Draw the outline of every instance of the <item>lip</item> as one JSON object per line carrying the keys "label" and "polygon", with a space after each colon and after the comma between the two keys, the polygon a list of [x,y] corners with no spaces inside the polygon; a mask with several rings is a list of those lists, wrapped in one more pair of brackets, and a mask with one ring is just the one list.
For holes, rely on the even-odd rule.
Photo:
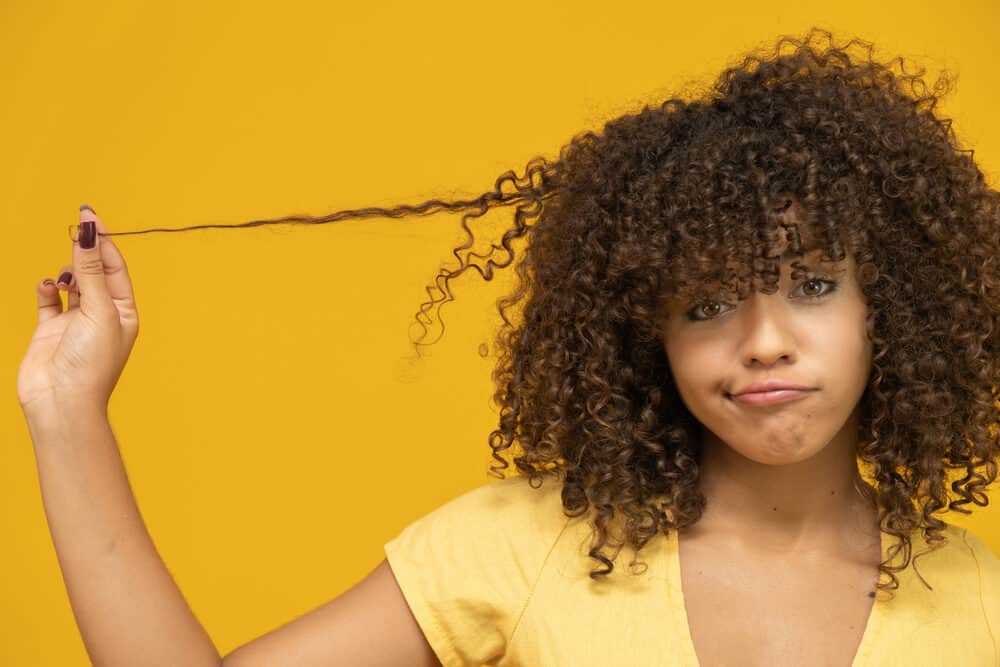
{"label": "lip", "polygon": [[738,391],[732,393],[733,397],[750,393],[771,392],[781,390],[793,390],[808,391],[813,389],[813,388],[777,378],[773,378],[765,381],[753,383],[742,388]]}
{"label": "lip", "polygon": [[777,404],[800,399],[810,394],[814,390],[810,389],[780,389],[778,390],[759,392],[748,392],[731,396],[732,400],[746,405],[757,406],[764,406]]}

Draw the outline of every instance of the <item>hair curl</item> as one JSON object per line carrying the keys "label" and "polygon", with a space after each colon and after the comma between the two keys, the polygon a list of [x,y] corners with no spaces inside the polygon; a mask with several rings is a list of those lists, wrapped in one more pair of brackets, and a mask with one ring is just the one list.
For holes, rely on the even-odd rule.
{"label": "hair curl", "polygon": [[[496,180],[494,190],[469,201],[429,200],[419,205],[342,211],[323,217],[297,216],[239,224],[322,223],[349,218],[461,211],[467,242],[453,250],[459,269],[441,271],[434,281],[442,296],[423,303],[415,316],[421,324],[429,309],[453,300],[448,283],[473,267],[487,281],[514,261],[513,240],[526,239],[514,291],[496,302],[503,323],[496,335],[495,401],[500,407],[499,428],[489,434],[495,473],[510,466],[501,453],[519,444],[508,456],[536,489],[544,477],[559,479],[566,516],[580,516],[594,505],[595,540],[588,554],[604,567],[589,573],[596,580],[610,573],[625,542],[638,552],[653,536],[696,524],[707,502],[699,487],[699,426],[676,391],[660,336],[664,296],[689,292],[705,280],[721,279],[744,300],[753,290],[776,291],[781,259],[766,254],[783,226],[793,252],[803,254],[799,231],[781,213],[794,198],[829,260],[854,254],[859,284],[868,303],[867,334],[873,343],[873,364],[863,397],[857,457],[874,481],[863,493],[878,511],[880,530],[899,538],[880,568],[880,589],[893,591],[911,556],[910,533],[920,527],[931,549],[947,544],[944,522],[931,515],[944,507],[970,515],[964,504],[989,505],[984,489],[997,478],[1000,281],[1000,195],[986,184],[970,150],[960,150],[949,119],[938,119],[933,110],[952,82],[942,73],[930,93],[920,71],[908,74],[900,57],[882,64],[873,59],[873,44],[856,39],[838,47],[829,32],[813,28],[802,40],[783,35],[766,58],[752,54],[723,72],[702,99],[674,99],[607,122],[601,132],[576,135],[553,163],[535,156],[520,176],[509,170]],[[487,255],[474,254],[468,220],[499,206],[515,206],[513,225]],[[609,528],[618,511],[625,520],[624,540],[612,538]],[[523,301],[522,321],[514,324],[505,311]],[[948,499],[948,469],[965,470],[950,486],[958,498]],[[902,550],[903,564],[889,565]]]}

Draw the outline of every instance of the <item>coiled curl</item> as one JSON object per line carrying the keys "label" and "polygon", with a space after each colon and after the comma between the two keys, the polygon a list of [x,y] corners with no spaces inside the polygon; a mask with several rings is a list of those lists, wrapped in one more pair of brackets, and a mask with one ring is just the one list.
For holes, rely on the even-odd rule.
{"label": "coiled curl", "polygon": [[[881,530],[897,538],[880,567],[879,589],[893,591],[911,558],[911,533],[921,528],[931,549],[943,546],[945,523],[932,515],[944,508],[969,514],[966,504],[988,505],[984,489],[997,478],[1000,281],[1000,196],[986,185],[970,151],[960,150],[949,121],[933,112],[952,82],[943,74],[930,92],[920,72],[908,74],[901,59],[877,63],[870,43],[854,40],[839,47],[827,31],[813,29],[801,40],[784,35],[768,57],[752,55],[722,73],[707,96],[690,102],[676,98],[608,122],[601,132],[575,136],[554,164],[534,159],[516,185],[525,199],[502,243],[511,263],[510,239],[528,236],[515,291],[498,303],[504,325],[495,342],[502,353],[494,376],[501,423],[488,440],[499,471],[508,467],[504,452],[535,487],[546,477],[559,478],[568,517],[594,510],[593,579],[610,574],[622,545],[638,551],[653,537],[696,524],[707,504],[698,486],[698,425],[674,388],[661,339],[662,305],[668,296],[693,294],[699,285],[718,278],[744,300],[755,289],[776,292],[780,260],[763,256],[785,224],[781,214],[793,198],[831,260],[854,253],[859,283],[869,305],[867,333],[873,343],[872,371],[863,398],[858,468],[871,470],[868,500],[877,508]],[[511,323],[504,311],[524,301],[521,322]],[[791,250],[803,252],[797,228],[788,225]],[[624,526],[623,537],[611,530],[616,514]],[[444,285],[468,267],[444,275]],[[949,483],[948,470],[965,473]]]}
{"label": "coiled curl", "polygon": [[[989,505],[985,489],[997,478],[1000,281],[1000,196],[985,183],[971,150],[960,150],[949,120],[936,117],[935,108],[952,83],[944,73],[929,91],[921,70],[908,74],[900,57],[882,64],[873,58],[873,44],[855,39],[837,46],[829,32],[813,28],[803,39],[782,35],[769,55],[748,54],[740,64],[724,70],[705,95],[690,101],[675,98],[607,122],[600,133],[583,132],[563,147],[556,162],[534,157],[520,176],[511,170],[498,177],[493,190],[471,200],[343,211],[319,218],[298,216],[240,224],[322,223],[349,218],[461,211],[467,242],[453,250],[459,268],[441,271],[416,315],[426,334],[430,311],[453,299],[448,283],[473,268],[486,280],[514,262],[513,240],[527,242],[516,270],[516,288],[496,303],[503,323],[496,335],[495,402],[500,406],[499,427],[489,434],[494,476],[513,465],[537,489],[545,478],[557,479],[567,517],[593,511],[595,581],[610,574],[622,545],[639,552],[652,537],[696,524],[707,504],[699,488],[697,423],[677,394],[662,343],[660,324],[664,300],[718,278],[743,300],[755,290],[776,291],[780,266],[764,252],[785,225],[792,250],[800,253],[799,230],[780,215],[793,198],[831,260],[854,254],[859,284],[869,305],[866,331],[873,344],[873,366],[861,403],[862,422],[857,453],[859,468],[870,471],[869,497],[884,532],[898,538],[879,570],[891,580],[877,586],[891,593],[911,558],[911,532],[921,529],[931,549],[943,545],[941,508],[969,514],[966,504]],[[513,224],[485,255],[471,253],[474,237],[467,221],[500,206],[514,206]],[[622,536],[612,530],[615,519],[623,524]],[[519,305],[520,319],[507,317]]]}

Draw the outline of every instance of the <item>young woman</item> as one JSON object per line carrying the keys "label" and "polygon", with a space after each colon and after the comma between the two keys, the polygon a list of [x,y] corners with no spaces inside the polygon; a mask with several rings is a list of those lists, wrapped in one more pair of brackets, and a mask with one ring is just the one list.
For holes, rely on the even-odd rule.
{"label": "young woman", "polygon": [[[555,163],[534,159],[520,178],[507,173],[480,199],[271,221],[329,222],[354,215],[424,213],[443,207],[482,215],[490,206],[515,204],[514,226],[494,248],[508,251],[504,263],[462,264],[443,284],[474,266],[486,277],[513,261],[510,240],[527,236],[516,292],[503,302],[496,400],[504,409],[489,443],[501,471],[507,449],[519,473],[470,491],[409,525],[385,546],[387,556],[370,575],[335,600],[222,657],[183,599],[144,529],[107,418],[106,406],[138,334],[138,316],[127,268],[106,224],[85,205],[64,282],[38,286],[39,323],[19,372],[18,392],[35,447],[47,516],[77,622],[95,665],[741,665],[1000,665],[1000,561],[975,535],[932,515],[988,502],[984,491],[997,477],[1000,365],[1000,197],[942,119],[922,79],[853,52],[861,42],[816,47],[814,29],[804,40],[781,38],[773,54],[726,70],[702,100],[673,99],[574,138]],[[521,322],[511,323],[504,310],[524,300]]]}

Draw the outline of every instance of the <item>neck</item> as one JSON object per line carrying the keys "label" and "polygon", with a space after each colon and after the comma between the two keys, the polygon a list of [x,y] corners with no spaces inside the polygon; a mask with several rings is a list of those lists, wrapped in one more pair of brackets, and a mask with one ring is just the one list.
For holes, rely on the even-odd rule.
{"label": "neck", "polygon": [[819,552],[833,548],[842,549],[846,539],[855,544],[861,536],[871,539],[878,534],[877,513],[873,504],[862,493],[871,486],[861,479],[857,465],[857,415],[853,416],[825,448],[807,460],[784,465],[762,464],[747,458],[727,445],[707,430],[702,430],[701,488],[707,499],[706,511],[699,523],[714,533],[730,537],[743,547],[789,553]]}

